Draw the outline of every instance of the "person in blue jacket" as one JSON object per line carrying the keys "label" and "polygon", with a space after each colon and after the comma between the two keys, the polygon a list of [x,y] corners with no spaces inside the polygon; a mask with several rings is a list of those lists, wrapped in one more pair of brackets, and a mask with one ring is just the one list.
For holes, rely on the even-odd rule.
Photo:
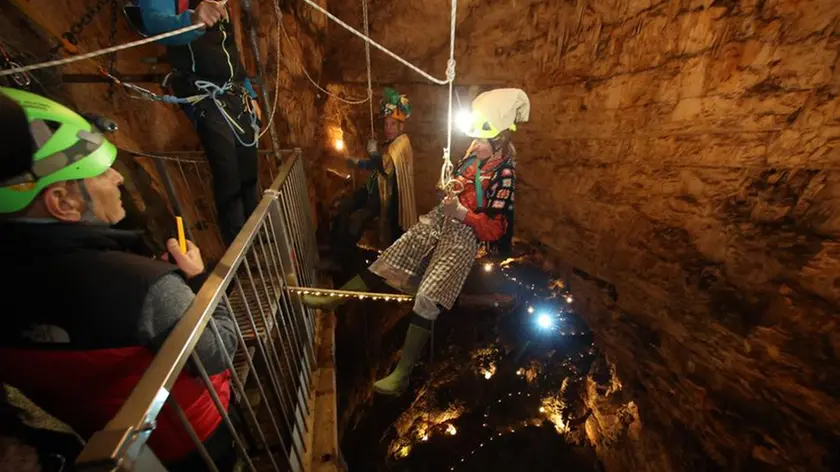
{"label": "person in blue jacket", "polygon": [[258,162],[257,155],[258,123],[260,112],[254,91],[240,60],[226,2],[207,0],[138,0],[144,29],[148,34],[155,35],[202,23],[207,27],[160,40],[167,48],[167,55],[174,71],[170,79],[173,93],[179,97],[194,97],[216,90],[217,96],[205,98],[193,105],[183,105],[184,110],[194,124],[205,151],[213,176],[213,188],[221,235],[226,245],[231,243],[258,204],[257,191]]}

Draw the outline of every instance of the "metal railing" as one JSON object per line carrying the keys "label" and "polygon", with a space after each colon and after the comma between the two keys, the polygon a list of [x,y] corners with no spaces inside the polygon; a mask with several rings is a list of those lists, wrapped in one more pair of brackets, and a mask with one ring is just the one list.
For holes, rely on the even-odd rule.
{"label": "metal railing", "polygon": [[[302,471],[305,453],[306,419],[309,412],[311,378],[315,364],[313,312],[305,308],[289,287],[314,282],[314,264],[317,248],[301,152],[297,152],[284,163],[272,185],[264,193],[261,202],[201,288],[193,302],[168,336],[146,371],[118,412],[103,429],[91,437],[77,461],[79,470],[150,470],[156,462],[153,449],[145,444],[154,432],[160,415],[178,418],[166,424],[183,427],[209,471],[219,470],[185,414],[190,405],[180,405],[171,393],[178,380],[200,381],[224,421],[216,429],[225,428],[235,446],[237,461],[247,470]],[[195,351],[198,340],[211,335],[230,373],[230,399],[227,408],[212,383],[204,364]],[[220,304],[235,320],[236,352],[226,350],[217,321]]]}

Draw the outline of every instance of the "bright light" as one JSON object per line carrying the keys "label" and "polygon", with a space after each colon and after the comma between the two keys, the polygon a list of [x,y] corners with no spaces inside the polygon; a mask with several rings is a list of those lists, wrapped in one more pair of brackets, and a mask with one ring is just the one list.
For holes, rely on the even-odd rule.
{"label": "bright light", "polygon": [[493,373],[488,370],[484,374],[484,378],[488,380],[492,378],[493,377]]}
{"label": "bright light", "polygon": [[572,303],[573,301],[573,299],[571,295],[570,295],[566,297],[566,302],[568,303]]}
{"label": "bright light", "polygon": [[540,413],[545,413],[545,411],[546,411],[544,407],[540,407],[539,410]]}
{"label": "bright light", "polygon": [[537,322],[538,326],[543,329],[549,329],[554,326],[554,321],[550,315],[546,314],[542,314],[538,316]]}
{"label": "bright light", "polygon": [[341,151],[344,149],[345,145],[343,139],[338,138],[340,139],[336,139],[334,143],[334,146],[337,151]]}
{"label": "bright light", "polygon": [[487,272],[491,272],[493,269],[493,264],[491,263],[485,263],[484,266],[484,271]]}
{"label": "bright light", "polygon": [[451,424],[449,424],[448,426],[447,424],[447,429],[446,433],[453,436],[457,434],[457,430],[455,426]]}
{"label": "bright light", "polygon": [[533,314],[535,310],[533,306],[529,306],[528,308],[528,312],[529,314]]}
{"label": "bright light", "polygon": [[525,375],[524,374],[524,369],[521,368],[517,370],[516,374],[519,376]]}
{"label": "bright light", "polygon": [[470,110],[463,109],[458,111],[455,117],[455,121],[457,128],[466,133],[469,130],[472,123],[472,116]]}
{"label": "bright light", "polygon": [[424,434],[421,438],[422,442],[423,440],[424,442],[429,440],[429,436],[428,434]]}

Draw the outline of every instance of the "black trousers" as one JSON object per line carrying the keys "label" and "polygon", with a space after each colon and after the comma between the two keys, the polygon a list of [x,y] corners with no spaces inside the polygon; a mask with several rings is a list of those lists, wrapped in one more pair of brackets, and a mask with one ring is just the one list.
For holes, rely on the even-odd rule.
{"label": "black trousers", "polygon": [[[258,203],[257,193],[258,165],[257,146],[245,146],[236,139],[235,133],[211,99],[205,99],[193,107],[185,107],[185,112],[191,117],[207,157],[213,177],[213,191],[221,235],[225,245],[230,245]],[[245,110],[242,95],[229,93],[220,98],[226,111],[239,125],[246,132],[238,136],[245,144],[254,141],[254,131],[251,126],[251,114]]]}
{"label": "black trousers", "polygon": [[374,189],[371,193],[366,188],[362,187],[340,201],[338,213],[331,224],[331,247],[338,259],[346,259],[352,252],[363,234],[366,227],[371,221],[379,215],[381,206],[378,190]]}

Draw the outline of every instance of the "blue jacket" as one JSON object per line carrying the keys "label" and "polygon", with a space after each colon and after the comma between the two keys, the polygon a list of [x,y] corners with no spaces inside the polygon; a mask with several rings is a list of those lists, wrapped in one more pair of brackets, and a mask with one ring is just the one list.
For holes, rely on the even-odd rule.
{"label": "blue jacket", "polygon": [[[213,27],[205,30],[195,30],[160,40],[159,43],[166,45],[170,62],[176,70],[200,78],[217,82],[241,82],[252,98],[256,98],[256,94],[250,81],[247,77],[239,59],[239,54],[236,48],[232,26],[230,22],[221,22]],[[179,12],[179,0],[139,0],[138,5],[141,11],[144,28],[151,36],[191,26],[193,10],[201,0],[190,0],[184,3],[190,7]]]}

